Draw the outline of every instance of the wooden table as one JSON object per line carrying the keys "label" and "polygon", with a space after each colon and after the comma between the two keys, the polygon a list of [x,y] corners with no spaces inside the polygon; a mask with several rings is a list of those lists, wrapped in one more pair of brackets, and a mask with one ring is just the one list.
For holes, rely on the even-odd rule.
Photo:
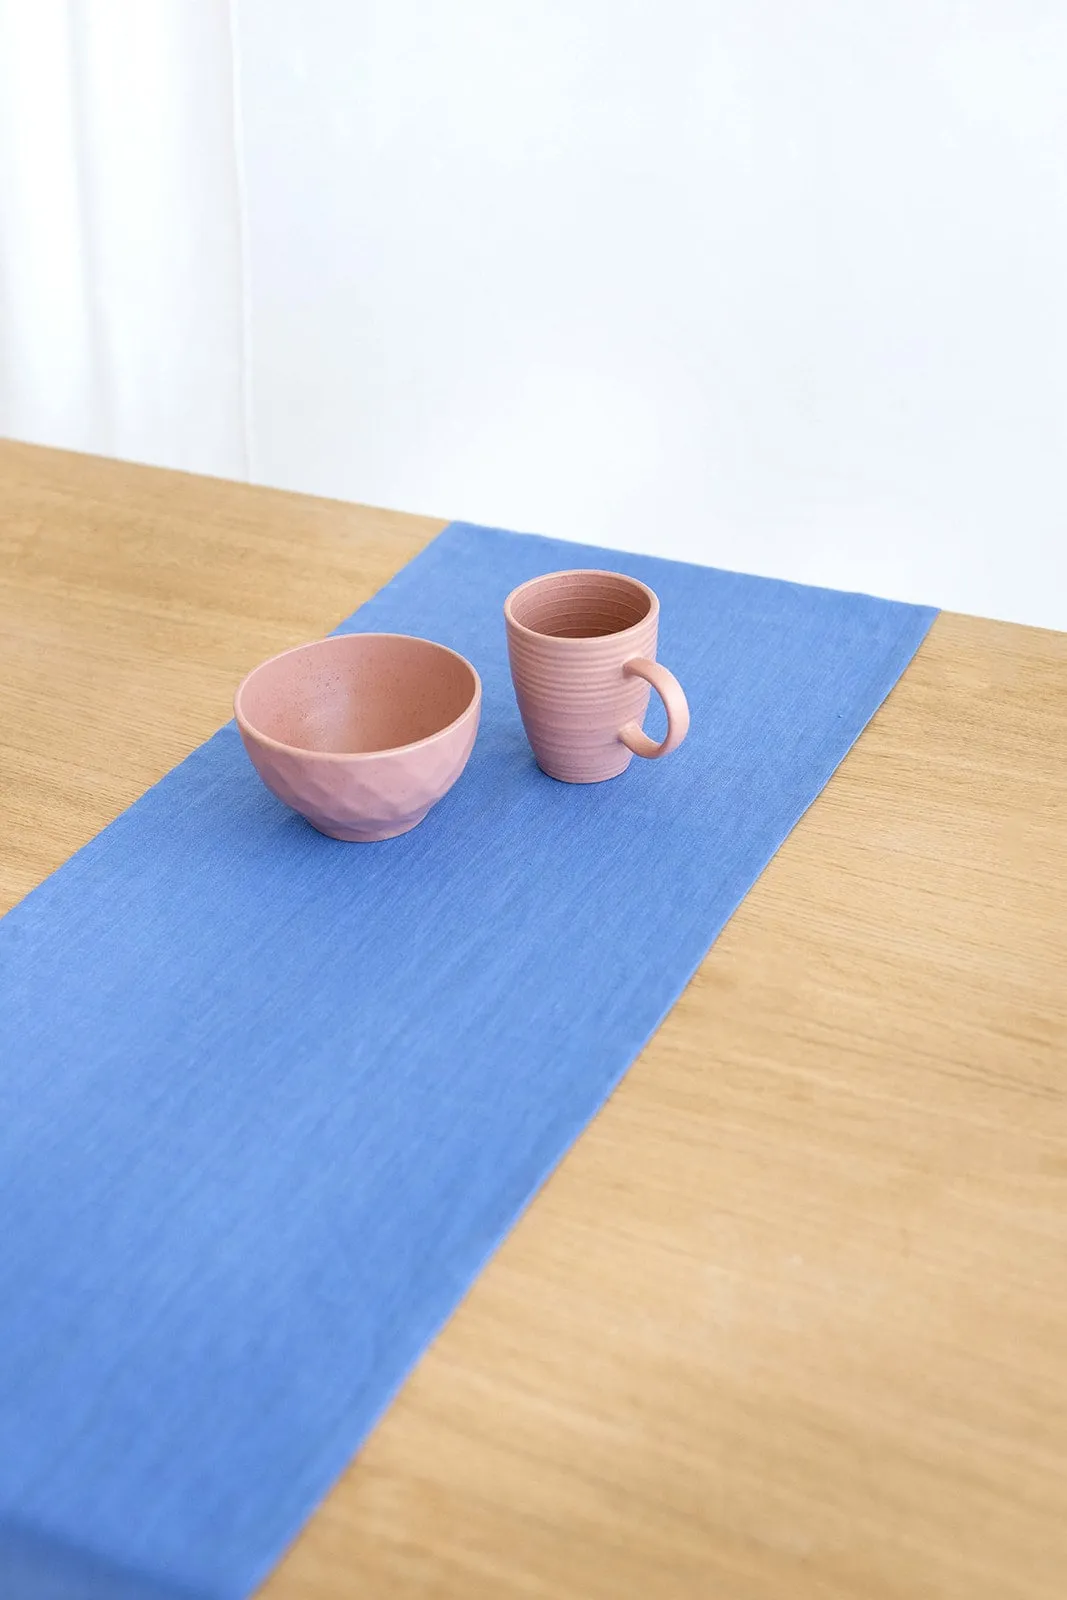
{"label": "wooden table", "polygon": [[[944,614],[883,709],[738,911],[676,1009],[486,1271],[355,1462],[263,1591],[270,1600],[531,1600],[948,1600],[1064,1600],[1067,1570],[1067,636]],[[229,716],[233,685],[262,656],[333,627],[439,529],[433,521],[16,445],[0,445],[0,907],[9,907]]]}

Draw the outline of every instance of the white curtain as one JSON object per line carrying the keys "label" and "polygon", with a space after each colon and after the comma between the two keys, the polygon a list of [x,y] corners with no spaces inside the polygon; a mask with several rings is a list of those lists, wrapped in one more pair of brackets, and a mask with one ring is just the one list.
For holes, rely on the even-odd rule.
{"label": "white curtain", "polygon": [[0,434],[241,478],[249,474],[241,218],[230,11],[227,0],[0,0]]}

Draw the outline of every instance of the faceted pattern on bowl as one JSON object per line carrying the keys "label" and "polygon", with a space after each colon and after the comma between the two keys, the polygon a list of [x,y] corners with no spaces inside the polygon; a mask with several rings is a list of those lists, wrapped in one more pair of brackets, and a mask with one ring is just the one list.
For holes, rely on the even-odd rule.
{"label": "faceted pattern on bowl", "polygon": [[266,787],[323,833],[342,840],[371,841],[391,838],[414,828],[457,781],[469,758],[480,722],[481,684],[472,663],[445,646],[412,635],[384,634],[335,635],[285,652],[261,664],[239,685],[233,707],[244,747]]}
{"label": "faceted pattern on bowl", "polygon": [[308,752],[291,751],[257,743],[242,732],[245,748],[264,783],[281,800],[298,812],[321,832],[337,839],[368,842],[397,836],[416,826],[457,781],[469,758],[477,732],[480,710],[477,703],[459,725],[421,746],[349,758],[339,757],[323,760]]}

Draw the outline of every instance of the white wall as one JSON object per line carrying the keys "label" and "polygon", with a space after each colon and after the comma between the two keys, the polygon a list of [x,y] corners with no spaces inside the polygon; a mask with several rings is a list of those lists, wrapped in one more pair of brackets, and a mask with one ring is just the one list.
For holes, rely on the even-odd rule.
{"label": "white wall", "polygon": [[1067,627],[1067,12],[1061,0],[892,0],[387,0],[348,7],[333,0],[245,0],[240,13],[253,275],[255,472],[269,482],[562,534]]}
{"label": "white wall", "polygon": [[[247,210],[249,470],[265,482],[595,540],[1067,628],[1067,14],[1059,0],[394,0],[234,0]],[[137,351],[162,337],[160,301],[148,294],[135,320],[116,311],[111,330],[149,414],[174,411],[173,394],[217,393],[217,411],[191,406],[187,436],[123,433],[120,452],[240,472],[238,221],[217,64],[225,59],[225,0],[186,0],[202,28],[181,93],[210,110],[184,137],[217,156],[199,213],[188,183],[181,201],[202,218],[204,322],[178,317],[184,357],[135,366]],[[112,148],[104,167],[117,189],[144,183],[144,161]],[[86,438],[75,406],[32,424],[37,436]],[[86,10],[160,14],[182,0],[86,0]],[[0,391],[0,426],[25,433],[26,409]],[[122,235],[106,220],[101,233],[115,271],[125,258]],[[190,276],[165,288],[184,307]]]}

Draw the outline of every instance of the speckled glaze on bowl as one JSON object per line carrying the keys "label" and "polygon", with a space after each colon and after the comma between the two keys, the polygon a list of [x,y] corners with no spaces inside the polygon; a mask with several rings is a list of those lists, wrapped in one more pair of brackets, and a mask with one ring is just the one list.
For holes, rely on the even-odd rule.
{"label": "speckled glaze on bowl", "polygon": [[428,640],[396,634],[337,635],[292,649],[259,665],[240,684],[234,700],[235,719],[247,752],[267,788],[324,834],[343,841],[379,841],[400,835],[415,827],[456,782],[470,757],[480,718],[481,682],[473,666],[456,652]]}

